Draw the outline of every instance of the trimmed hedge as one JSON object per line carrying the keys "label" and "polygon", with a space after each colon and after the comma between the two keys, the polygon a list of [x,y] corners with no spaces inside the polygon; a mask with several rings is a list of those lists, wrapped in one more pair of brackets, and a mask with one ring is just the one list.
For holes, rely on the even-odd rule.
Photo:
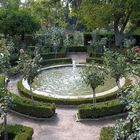
{"label": "trimmed hedge", "polygon": [[67,48],[67,52],[87,52],[87,47],[83,46],[72,46]]}
{"label": "trimmed hedge", "polygon": [[84,119],[89,118],[93,119],[91,118],[98,118],[108,116],[114,115],[119,113],[123,113],[125,110],[125,105],[121,104],[120,100],[118,99],[113,100],[104,102],[98,103],[94,106],[93,104],[83,104],[79,106],[78,107],[78,114],[79,118]]}
{"label": "trimmed hedge", "polygon": [[106,127],[102,128],[100,132],[100,136],[99,140],[113,140],[113,128],[111,127]]}
{"label": "trimmed hedge", "polygon": [[[60,105],[78,105],[82,104],[91,103],[93,102],[93,99],[91,98],[85,98],[71,99],[55,98],[47,96],[39,95],[33,93],[34,98],[35,100],[49,103],[54,103]],[[102,102],[115,99],[119,96],[117,95],[119,91],[117,91],[103,96],[97,97],[96,100],[98,102]],[[22,84],[22,80],[18,82],[17,85],[18,89],[20,94],[28,98],[30,98],[30,91],[25,88]],[[125,86],[123,88],[125,89],[129,83],[126,82]]]}
{"label": "trimmed hedge", "polygon": [[[55,105],[53,104],[37,102],[37,101],[34,102],[34,106],[33,107],[32,102],[31,100],[24,97],[18,96],[14,94],[10,93],[10,94],[13,99],[13,105],[9,107],[11,109],[17,112],[27,115],[34,117],[43,118],[48,118],[52,117],[55,113]],[[4,83],[4,77],[2,76],[0,76],[0,87],[3,87]],[[0,92],[0,97],[4,96],[2,92]]]}
{"label": "trimmed hedge", "polygon": [[45,53],[41,53],[41,57],[45,60],[46,59],[58,58],[62,58],[66,56],[66,51],[68,50],[64,47],[63,47],[60,49],[61,50],[56,53],[54,52]]}
{"label": "trimmed hedge", "polygon": [[[20,125],[16,125],[18,124],[14,125],[9,125],[7,126],[8,134],[8,140],[32,140],[33,130],[32,128]],[[0,124],[0,140],[2,140],[4,139],[3,135],[4,136],[3,126],[4,125]]]}
{"label": "trimmed hedge", "polygon": [[55,58],[53,59],[43,60],[41,63],[42,66],[47,66],[57,64],[69,64],[70,63],[71,64],[72,63],[72,59],[70,58]]}
{"label": "trimmed hedge", "polygon": [[27,98],[17,96],[13,94],[12,96],[14,101],[14,105],[11,107],[10,108],[15,111],[20,113],[34,117],[41,118],[48,118],[52,117],[55,113],[55,106],[54,104],[44,103],[39,102],[35,101],[34,103],[34,107],[32,104],[32,101],[29,99],[25,99]]}
{"label": "trimmed hedge", "polygon": [[99,64],[103,64],[103,59],[102,58],[94,57],[90,57],[86,59],[87,64],[88,63],[92,63],[90,62],[94,61]]}

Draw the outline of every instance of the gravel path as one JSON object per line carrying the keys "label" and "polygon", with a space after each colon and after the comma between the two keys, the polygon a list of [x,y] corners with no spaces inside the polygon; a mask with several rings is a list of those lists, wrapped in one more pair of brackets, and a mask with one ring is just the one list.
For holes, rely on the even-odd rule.
{"label": "gravel path", "polygon": [[82,123],[80,122],[76,122],[75,119],[75,115],[76,111],[75,109],[71,109],[57,108],[56,113],[57,111],[57,116],[54,120],[48,121],[37,121],[26,119],[22,117],[16,116],[12,114],[9,114],[8,117],[8,122],[11,124],[22,124],[26,126],[30,126],[30,127],[34,128],[33,140],[98,140],[99,138],[100,128],[104,127],[105,126],[111,126],[114,124],[115,120],[97,121],[93,122],[87,121]]}

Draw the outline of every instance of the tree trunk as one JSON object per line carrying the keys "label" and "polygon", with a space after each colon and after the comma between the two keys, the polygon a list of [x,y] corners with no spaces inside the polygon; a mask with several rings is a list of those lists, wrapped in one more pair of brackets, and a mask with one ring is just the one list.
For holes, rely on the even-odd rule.
{"label": "tree trunk", "polygon": [[34,105],[34,99],[32,89],[31,83],[29,86],[30,86],[30,91],[32,103],[33,107]]}
{"label": "tree trunk", "polygon": [[118,87],[119,90],[121,87],[120,81],[120,77],[119,77],[117,78],[116,79],[116,83]]}
{"label": "tree trunk", "polygon": [[122,46],[123,36],[121,33],[115,33],[115,46],[120,48]]}
{"label": "tree trunk", "polygon": [[8,136],[7,127],[7,114],[5,114],[4,117],[4,140],[8,140]]}
{"label": "tree trunk", "polygon": [[93,89],[93,104],[95,107],[96,103],[96,96],[95,89]]}

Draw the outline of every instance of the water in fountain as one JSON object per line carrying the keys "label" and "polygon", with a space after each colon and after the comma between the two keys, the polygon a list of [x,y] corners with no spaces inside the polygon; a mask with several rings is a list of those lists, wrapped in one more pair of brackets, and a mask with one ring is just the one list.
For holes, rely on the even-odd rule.
{"label": "water in fountain", "polygon": [[76,68],[76,61],[74,60],[73,59],[72,64],[73,68]]}
{"label": "water in fountain", "polygon": [[[35,77],[33,84],[33,88],[39,91],[41,91],[45,92],[50,95],[53,94],[51,95],[69,96],[89,95],[92,93],[92,89],[84,83],[81,77],[81,74],[80,74],[83,69],[83,67],[79,67],[75,65],[73,65],[75,68],[73,72],[73,67],[65,67],[55,68],[44,71],[42,71],[39,75]],[[110,79],[106,80],[105,84],[106,85],[98,87],[96,91],[99,92],[103,92],[104,90],[104,86],[106,87],[106,86],[108,87],[107,89],[113,88],[115,85],[116,84],[114,79],[112,80],[113,79],[108,78]],[[112,82],[113,83],[107,82],[111,80]]]}

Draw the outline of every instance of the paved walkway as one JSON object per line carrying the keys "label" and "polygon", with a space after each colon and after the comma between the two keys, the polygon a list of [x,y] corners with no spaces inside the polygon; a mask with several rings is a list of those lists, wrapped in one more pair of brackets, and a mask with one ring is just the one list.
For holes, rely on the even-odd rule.
{"label": "paved walkway", "polygon": [[56,108],[57,116],[54,120],[48,121],[37,121],[26,119],[22,117],[18,117],[12,114],[9,114],[8,117],[8,122],[14,124],[16,123],[25,125],[34,128],[33,140],[98,140],[99,138],[100,128],[104,127],[105,126],[111,126],[113,125],[115,121],[113,120],[100,121],[92,122],[83,122],[83,123],[75,121],[75,116],[76,110],[74,109],[70,109]]}
{"label": "paved walkway", "polygon": [[[11,124],[21,124],[23,125],[32,127],[34,129],[33,140],[98,140],[99,138],[100,128],[104,127],[105,126],[112,126],[115,122],[115,120],[96,121],[92,122],[91,121],[81,122],[76,122],[75,117],[75,115],[77,111],[77,109],[69,108],[58,108],[56,109],[57,117],[53,119],[55,120],[47,121],[36,121],[32,120],[19,116],[9,113],[8,116],[8,123]],[[20,79],[18,78],[14,78],[13,80],[12,78],[8,86],[9,90],[18,94],[18,91],[16,87],[17,81]]]}

